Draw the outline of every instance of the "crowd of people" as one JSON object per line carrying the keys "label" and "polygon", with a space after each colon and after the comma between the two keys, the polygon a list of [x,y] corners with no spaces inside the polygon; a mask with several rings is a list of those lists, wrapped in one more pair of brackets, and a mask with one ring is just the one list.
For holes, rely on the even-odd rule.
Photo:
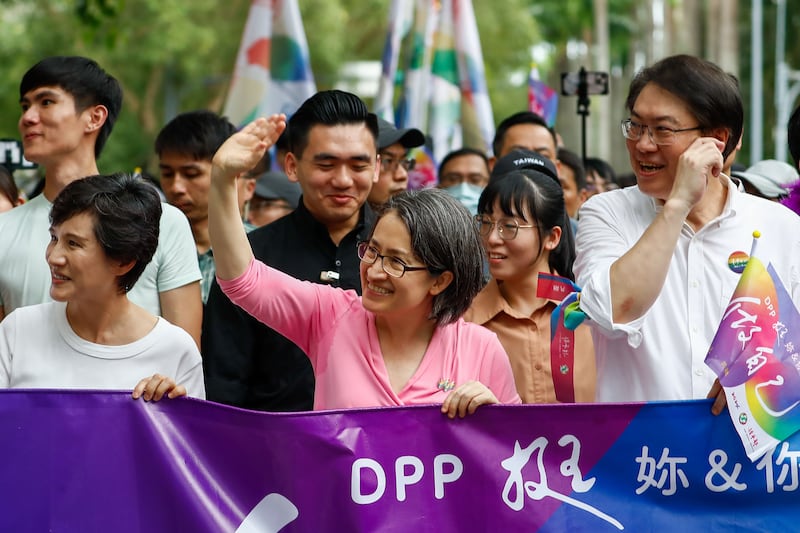
{"label": "crowd of people", "polygon": [[[744,169],[733,166],[742,142],[744,109],[737,81],[713,63],[679,54],[640,70],[630,84],[622,126],[630,161],[630,177],[616,173],[607,162],[571,152],[541,116],[524,110],[499,122],[490,154],[470,146],[454,150],[440,161],[436,188],[407,190],[415,162],[409,152],[427,142],[418,128],[399,128],[373,115],[358,96],[338,90],[320,91],[290,115],[263,116],[239,130],[225,118],[205,109],[181,113],[162,127],[153,146],[160,165],[157,187],[133,174],[100,174],[96,164],[124,101],[120,84],[93,60],[81,57],[48,57],[31,67],[20,82],[19,130],[26,158],[43,168],[42,193],[25,201],[9,171],[0,171],[0,253],[0,387],[126,389],[148,401],[187,395],[249,409],[273,412],[439,403],[448,418],[467,416],[485,404],[652,401],[714,398],[712,413],[724,410],[725,395],[704,359],[739,277],[729,258],[748,249],[753,229],[762,229],[758,253],[770,260],[795,302],[800,301],[800,184],[800,108],[790,118],[788,139],[795,166],[767,159]],[[580,289],[580,308],[588,320],[569,329],[568,356],[554,346],[551,318],[561,300],[542,288],[546,281]]]}

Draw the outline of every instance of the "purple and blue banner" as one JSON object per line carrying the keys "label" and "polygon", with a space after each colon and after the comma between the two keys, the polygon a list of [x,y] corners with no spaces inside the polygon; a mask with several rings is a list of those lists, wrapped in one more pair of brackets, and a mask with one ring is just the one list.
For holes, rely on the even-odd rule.
{"label": "purple and blue banner", "polygon": [[484,406],[471,418],[448,420],[436,406],[281,414],[251,412],[189,398],[148,404],[121,392],[8,390],[0,392],[0,448],[3,457],[0,531],[167,531],[222,532],[532,531],[555,532],[793,530],[800,521],[798,470],[800,439],[795,435],[754,464],[747,457],[728,416],[711,416],[709,401],[592,405]]}

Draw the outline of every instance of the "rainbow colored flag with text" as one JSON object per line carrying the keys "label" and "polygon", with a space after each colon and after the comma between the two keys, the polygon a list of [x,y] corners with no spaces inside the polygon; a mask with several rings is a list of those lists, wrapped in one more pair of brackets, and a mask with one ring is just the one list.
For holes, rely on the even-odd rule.
{"label": "rainbow colored flag with text", "polygon": [[718,376],[725,392],[730,416],[751,460],[755,460],[776,448],[778,444],[800,429],[800,352],[800,315],[785,287],[771,264],[766,267],[752,253],[723,317],[705,360]]}
{"label": "rainbow colored flag with text", "polygon": [[253,0],[249,12],[235,66],[233,78],[224,109],[224,115],[236,125],[242,126],[260,116],[266,116],[276,113],[285,113],[288,117],[309,97],[317,91],[310,65],[308,47],[297,0]]}

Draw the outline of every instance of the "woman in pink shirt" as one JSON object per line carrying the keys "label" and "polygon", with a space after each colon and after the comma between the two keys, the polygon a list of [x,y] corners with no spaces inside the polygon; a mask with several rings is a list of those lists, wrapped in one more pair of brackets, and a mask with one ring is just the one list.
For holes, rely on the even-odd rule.
{"label": "woman in pink shirt", "polygon": [[[209,228],[220,286],[230,299],[250,314],[296,343],[310,358],[316,377],[314,409],[324,409],[442,403],[442,412],[452,418],[474,412],[479,405],[497,403],[519,403],[509,361],[495,334],[460,319],[482,286],[481,244],[467,211],[443,191],[431,190],[401,194],[390,202],[377,221],[369,240],[358,245],[363,294],[297,280],[255,260],[238,216],[234,176],[252,167],[286,127],[283,114],[265,119],[258,119],[230,138],[214,156],[209,208]],[[314,125],[330,133],[359,138],[364,135],[370,150],[370,171],[377,180],[379,164],[374,146],[374,132],[364,124]],[[347,162],[316,169],[316,179],[347,173]],[[347,147],[351,142],[325,148],[326,158],[335,159],[336,146]],[[286,156],[305,160],[309,147],[301,154]]]}

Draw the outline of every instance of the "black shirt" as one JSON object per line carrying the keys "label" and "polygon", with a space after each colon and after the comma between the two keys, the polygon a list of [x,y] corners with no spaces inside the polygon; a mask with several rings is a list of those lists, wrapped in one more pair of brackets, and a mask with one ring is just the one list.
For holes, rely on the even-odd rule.
{"label": "black shirt", "polygon": [[[255,319],[229,300],[214,280],[204,312],[202,335],[202,351],[207,399],[247,409],[270,411],[290,411],[311,410],[313,406],[314,376],[309,359],[295,344]],[[301,198],[297,209],[288,215],[248,234],[254,255],[259,260],[298,279],[355,290],[360,294],[360,261],[357,255],[356,243],[367,238],[376,217],[368,206],[362,207],[357,226],[342,239],[338,246],[332,241],[326,227],[315,219],[304,206]],[[339,275],[328,276],[329,271]]]}

